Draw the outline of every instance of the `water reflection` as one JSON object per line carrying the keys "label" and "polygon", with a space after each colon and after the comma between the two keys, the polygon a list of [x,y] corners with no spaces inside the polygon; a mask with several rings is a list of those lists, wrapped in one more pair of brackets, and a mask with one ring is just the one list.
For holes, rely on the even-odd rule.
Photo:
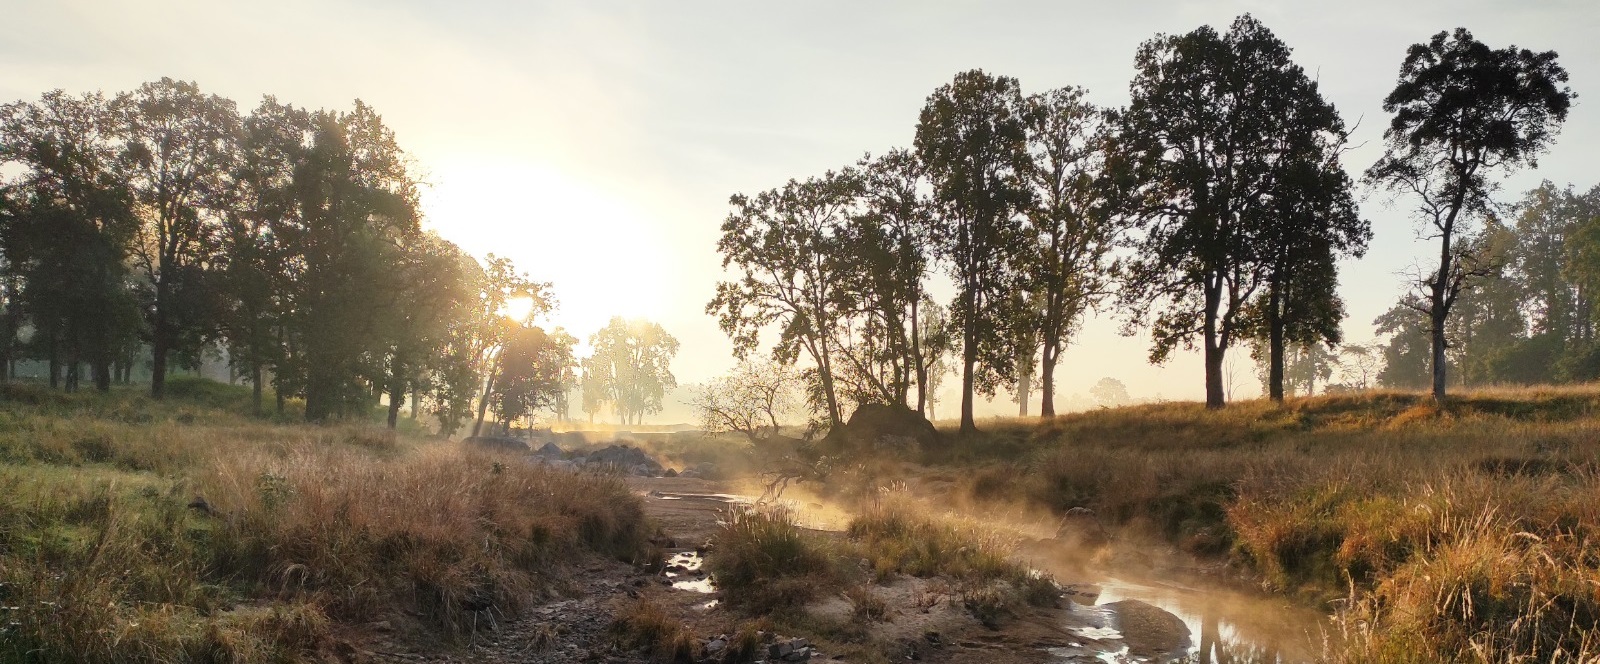
{"label": "water reflection", "polygon": [[1063,662],[1122,662],[1226,664],[1310,662],[1316,659],[1324,640],[1323,617],[1315,612],[1288,604],[1285,600],[1224,589],[1183,586],[1168,582],[1136,583],[1108,578],[1100,587],[1099,597],[1073,597],[1075,620],[1082,623],[1071,630],[1084,641],[1048,651]]}
{"label": "water reflection", "polygon": [[663,574],[671,582],[672,588],[707,594],[715,592],[714,580],[702,570],[703,560],[699,553],[691,551],[676,553],[667,560]]}

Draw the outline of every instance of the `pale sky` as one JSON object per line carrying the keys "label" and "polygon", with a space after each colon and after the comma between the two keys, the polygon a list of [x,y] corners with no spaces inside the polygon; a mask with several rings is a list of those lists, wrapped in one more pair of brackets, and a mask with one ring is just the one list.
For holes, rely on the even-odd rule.
{"label": "pale sky", "polygon": [[[561,307],[553,321],[585,338],[614,314],[654,318],[683,343],[673,369],[683,384],[703,381],[731,367],[730,345],[703,308],[722,272],[714,246],[731,193],[755,193],[909,143],[926,95],[964,69],[978,68],[1019,78],[1025,93],[1078,84],[1102,105],[1123,105],[1137,45],[1160,32],[1185,32],[1205,23],[1224,29],[1238,13],[1252,12],[1287,43],[1351,125],[1360,122],[1347,164],[1356,175],[1376,158],[1387,118],[1380,109],[1408,45],[1463,25],[1488,45],[1557,50],[1580,97],[1555,147],[1536,170],[1509,179],[1501,198],[1508,201],[1545,178],[1586,188],[1600,181],[1593,154],[1600,150],[1600,64],[1600,3],[1589,1],[1330,2],[1188,1],[1142,2],[665,2],[525,2],[129,0],[0,0],[0,101],[35,98],[48,89],[121,91],[163,76],[196,81],[203,90],[231,97],[247,113],[265,93],[304,107],[346,108],[359,97],[380,111],[431,184],[424,198],[428,225],[477,256],[492,252],[511,257],[534,277],[553,282]],[[1063,358],[1057,389],[1063,395],[1084,392],[1103,375],[1122,378],[1134,396],[1197,399],[1204,396],[1199,356],[1183,353],[1159,368],[1146,364],[1147,338],[1120,337],[1114,312],[1091,320]],[[1349,305],[1346,340],[1368,342],[1373,318],[1390,306],[1404,287],[1401,272],[1426,253],[1403,203],[1370,196],[1362,205],[1376,235],[1367,258],[1343,265],[1341,291]],[[1239,395],[1255,393],[1246,351],[1239,351]]]}

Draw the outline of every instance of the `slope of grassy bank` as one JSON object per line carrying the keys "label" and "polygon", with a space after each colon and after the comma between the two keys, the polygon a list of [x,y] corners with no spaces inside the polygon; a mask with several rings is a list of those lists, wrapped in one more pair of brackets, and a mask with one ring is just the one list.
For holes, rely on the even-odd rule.
{"label": "slope of grassy bank", "polygon": [[362,423],[328,427],[272,424],[237,414],[222,387],[204,386],[205,399],[173,398],[158,404],[135,394],[68,395],[13,385],[0,401],[0,606],[0,661],[76,662],[179,661],[293,661],[329,649],[335,628],[406,614],[446,636],[464,633],[484,615],[508,616],[550,586],[563,558],[592,552],[629,559],[643,551],[646,532],[641,504],[616,477],[555,472],[468,452],[453,444],[404,438]]}
{"label": "slope of grassy bank", "polygon": [[920,460],[934,472],[957,478],[975,503],[1022,503],[1055,511],[1086,506],[1119,531],[1169,541],[1199,556],[1225,558],[1274,589],[1331,608],[1341,603],[1352,650],[1340,655],[1353,660],[1420,661],[1469,659],[1487,661],[1579,659],[1597,654],[1600,587],[1600,390],[1572,388],[1482,392],[1455,398],[1440,408],[1416,394],[1380,393],[1292,400],[1284,405],[1246,401],[1215,412],[1196,404],[1160,404],[1076,414],[1049,420],[997,421],[977,436],[959,439]]}

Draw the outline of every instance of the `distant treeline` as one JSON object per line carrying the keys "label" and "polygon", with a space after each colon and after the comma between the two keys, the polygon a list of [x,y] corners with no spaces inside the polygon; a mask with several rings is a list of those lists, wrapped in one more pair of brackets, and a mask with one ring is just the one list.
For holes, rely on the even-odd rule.
{"label": "distant treeline", "polygon": [[[708,305],[744,357],[766,346],[779,364],[805,358],[813,407],[837,424],[853,402],[899,403],[923,413],[951,354],[962,378],[962,427],[973,428],[973,396],[1010,388],[1025,404],[1039,376],[1043,416],[1054,414],[1054,374],[1061,355],[1089,311],[1119,311],[1127,332],[1152,335],[1151,362],[1163,362],[1176,347],[1203,349],[1207,405],[1224,404],[1224,353],[1241,344],[1257,347],[1265,360],[1269,396],[1283,398],[1286,348],[1338,344],[1345,310],[1337,290],[1339,258],[1362,255],[1371,239],[1370,223],[1360,217],[1341,158],[1347,152],[1348,127],[1281,40],[1248,14],[1223,33],[1205,26],[1183,35],[1159,35],[1139,47],[1126,108],[1095,108],[1076,86],[1024,95],[1017,80],[974,69],[930,94],[918,120],[913,146],[753,195],[735,195],[718,247],[732,275]],[[1499,232],[1491,217],[1494,177],[1531,162],[1548,147],[1572,100],[1554,53],[1488,48],[1461,29],[1410,47],[1384,109],[1393,113],[1383,158],[1366,172],[1365,183],[1416,205],[1416,217],[1442,250],[1418,272],[1412,305],[1425,312],[1422,344],[1443,356],[1460,307],[1474,307],[1496,261],[1483,250]],[[929,299],[925,283],[939,269],[955,283],[956,297],[946,306]],[[1445,363],[1435,366],[1435,394],[1442,398]]]}
{"label": "distant treeline", "polygon": [[[241,115],[232,100],[204,93],[193,83],[163,79],[114,96],[55,92],[0,108],[0,241],[0,378],[21,358],[48,362],[50,384],[74,390],[86,377],[104,391],[148,356],[153,397],[162,398],[169,366],[196,366],[204,354],[223,347],[235,371],[252,381],[259,410],[264,385],[272,385],[280,413],[287,398],[300,397],[310,421],[366,413],[387,392],[391,427],[403,402],[432,413],[447,433],[471,417],[474,401],[480,425],[490,405],[503,423],[546,408],[565,413],[567,394],[578,385],[575,338],[560,329],[548,333],[531,322],[553,306],[548,284],[532,282],[503,257],[480,262],[419,225],[418,182],[409,159],[377,112],[358,100],[349,111],[306,110],[266,97],[254,111]],[[658,392],[672,383],[663,361],[640,368],[636,340],[646,333],[656,354],[674,352],[677,343],[649,323],[617,320],[597,337],[596,356],[586,361],[585,411],[608,404],[628,416],[660,409]],[[527,316],[509,321],[506,312],[519,306]]]}

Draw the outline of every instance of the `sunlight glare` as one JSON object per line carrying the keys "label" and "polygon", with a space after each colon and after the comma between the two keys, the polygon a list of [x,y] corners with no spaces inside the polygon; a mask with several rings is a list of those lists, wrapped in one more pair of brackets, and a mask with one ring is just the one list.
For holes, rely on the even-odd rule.
{"label": "sunlight glare", "polygon": [[[581,340],[605,325],[611,316],[642,317],[658,320],[673,306],[676,294],[667,289],[668,258],[657,222],[622,196],[529,161],[464,154],[458,159],[440,161],[433,172],[422,202],[429,224],[478,257],[490,253],[510,258],[535,281],[550,281],[559,305],[549,316],[551,325],[565,327]],[[509,303],[505,314],[514,318],[518,313]]]}

